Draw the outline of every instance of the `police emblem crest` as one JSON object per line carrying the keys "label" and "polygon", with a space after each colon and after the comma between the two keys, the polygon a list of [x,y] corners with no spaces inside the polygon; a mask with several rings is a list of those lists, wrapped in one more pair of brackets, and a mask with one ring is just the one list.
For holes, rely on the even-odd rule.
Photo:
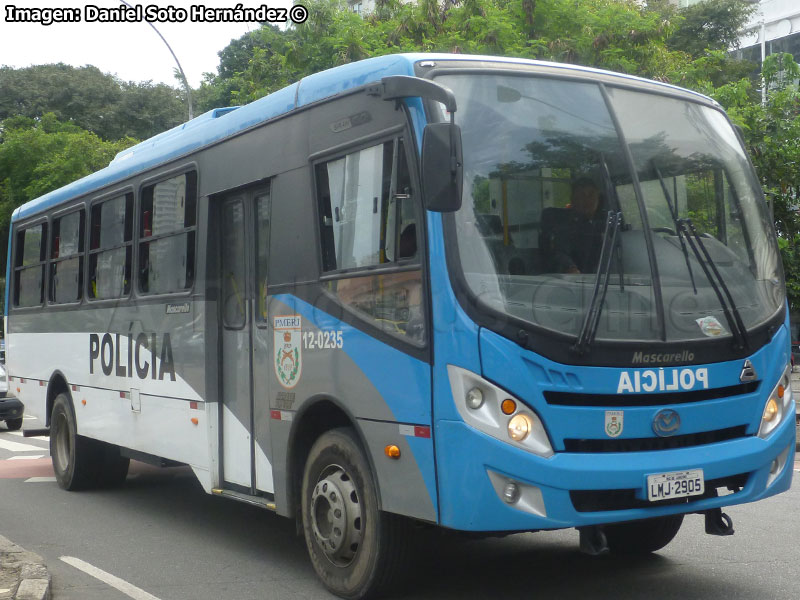
{"label": "police emblem crest", "polygon": [[273,317],[273,339],[275,372],[279,382],[282,386],[288,389],[295,387],[301,377],[302,369],[302,320],[300,315]]}
{"label": "police emblem crest", "polygon": [[618,437],[622,433],[624,425],[624,411],[605,411],[605,431],[608,436],[613,438]]}

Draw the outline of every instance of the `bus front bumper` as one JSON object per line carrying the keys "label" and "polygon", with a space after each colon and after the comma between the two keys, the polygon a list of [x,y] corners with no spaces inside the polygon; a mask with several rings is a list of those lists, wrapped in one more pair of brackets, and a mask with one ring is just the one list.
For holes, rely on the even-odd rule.
{"label": "bus front bumper", "polygon": [[[560,452],[547,459],[518,449],[477,431],[460,421],[439,421],[436,426],[436,438],[441,526],[468,531],[523,531],[577,527],[647,518],[679,513],[690,513],[759,500],[789,489],[792,479],[795,445],[795,422],[789,417],[765,440],[754,436],[714,444],[685,448],[646,452],[582,454]],[[665,502],[648,502],[646,491],[647,475],[703,468],[705,495]],[[728,484],[740,490],[734,493],[727,491]]]}

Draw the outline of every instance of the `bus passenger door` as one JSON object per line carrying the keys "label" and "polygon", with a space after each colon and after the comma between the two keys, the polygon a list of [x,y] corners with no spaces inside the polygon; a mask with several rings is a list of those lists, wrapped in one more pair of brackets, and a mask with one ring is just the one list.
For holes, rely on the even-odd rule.
{"label": "bus passenger door", "polygon": [[221,239],[221,350],[222,402],[221,451],[222,479],[225,487],[238,491],[253,493],[257,490],[273,492],[271,465],[268,458],[269,439],[255,439],[255,414],[257,398],[267,398],[267,381],[263,369],[254,371],[255,355],[266,353],[266,349],[256,350],[266,342],[266,251],[269,239],[269,190],[262,187],[228,196],[222,200]]}

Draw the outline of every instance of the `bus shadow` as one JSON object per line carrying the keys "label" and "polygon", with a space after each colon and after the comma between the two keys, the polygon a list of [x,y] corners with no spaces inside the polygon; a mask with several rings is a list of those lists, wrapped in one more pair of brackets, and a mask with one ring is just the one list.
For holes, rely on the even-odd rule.
{"label": "bus shadow", "polygon": [[636,557],[613,556],[591,557],[578,551],[578,533],[574,530],[509,535],[503,538],[469,539],[445,532],[429,531],[420,536],[414,567],[415,577],[414,588],[400,589],[394,598],[434,599],[484,599],[499,596],[509,599],[522,599],[555,597],[566,600],[637,598],[657,598],[661,600],[696,598],[755,598],[764,591],[754,584],[752,590],[743,589],[741,582],[734,582],[702,572],[702,567],[678,561],[659,553]]}
{"label": "bus shadow", "polygon": [[[578,536],[575,530],[512,535],[495,538],[474,538],[434,528],[421,528],[415,531],[411,547],[412,560],[400,585],[392,590],[389,599],[483,600],[499,596],[511,600],[553,596],[566,600],[637,598],[681,599],[690,598],[721,599],[758,597],[764,590],[754,584],[733,581],[688,559],[679,560],[680,537],[662,552],[642,557],[589,557],[578,552]],[[113,494],[115,503],[128,504],[147,511],[152,526],[166,531],[185,528],[180,525],[202,524],[202,538],[213,539],[218,560],[232,564],[245,557],[240,568],[251,569],[244,562],[262,565],[271,572],[279,572],[288,597],[331,598],[316,578],[308,560],[303,539],[297,533],[295,522],[249,505],[205,494],[189,469],[179,468],[143,472],[127,481],[123,488],[101,493]]]}

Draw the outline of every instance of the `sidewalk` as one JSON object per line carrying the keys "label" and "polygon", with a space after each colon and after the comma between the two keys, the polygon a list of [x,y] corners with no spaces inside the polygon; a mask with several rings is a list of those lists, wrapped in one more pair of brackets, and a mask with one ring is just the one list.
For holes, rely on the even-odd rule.
{"label": "sidewalk", "polygon": [[0,536],[0,600],[50,600],[50,576],[41,557],[18,546],[3,536]]}

